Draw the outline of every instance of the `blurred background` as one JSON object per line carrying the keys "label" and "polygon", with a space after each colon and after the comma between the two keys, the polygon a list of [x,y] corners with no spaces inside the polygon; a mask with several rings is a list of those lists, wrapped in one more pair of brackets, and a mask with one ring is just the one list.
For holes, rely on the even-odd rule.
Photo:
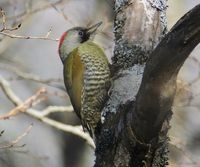
{"label": "blurred background", "polygon": [[[99,32],[95,37],[95,41],[105,49],[109,59],[112,55],[113,45],[112,23],[113,17],[113,2],[109,0],[26,0],[0,0],[0,7],[5,11],[7,28],[15,27],[21,24],[21,27],[16,30],[9,31],[10,34],[20,35],[23,37],[39,37],[46,38],[46,34],[51,30],[51,32],[47,39],[26,39],[10,38],[0,34],[0,75],[9,82],[12,89],[20,99],[25,100],[32,96],[39,88],[44,87],[47,89],[47,94],[48,98],[33,107],[38,110],[42,110],[49,106],[70,106],[69,98],[64,90],[64,86],[62,78],[62,64],[58,55],[58,41],[54,41],[59,38],[63,32],[72,27],[77,26],[85,26],[102,21],[104,23]],[[46,124],[26,114],[20,114],[7,120],[0,120],[0,131],[5,130],[3,134],[0,134],[0,166],[5,167],[88,167],[94,165],[94,150],[82,139],[72,134],[61,131]],[[198,45],[184,65],[179,75],[177,95],[175,100],[173,109],[174,113],[171,123],[172,127],[170,131],[171,143],[170,147],[171,153],[171,166],[191,167],[200,165],[200,90],[199,86],[200,82],[200,57],[198,56],[200,52],[200,47]],[[200,0],[169,0],[167,13],[169,29],[173,26],[180,17],[194,6],[200,3]],[[49,117],[64,123],[72,125],[81,125],[77,117],[73,112],[57,112],[49,115]],[[0,90],[0,115],[5,114],[15,107],[13,103],[8,99],[2,90]],[[33,122],[33,127],[28,135],[27,133],[17,144],[17,147],[5,148],[1,148],[4,143],[15,140],[19,135],[23,134],[25,130]],[[1,22],[0,29],[4,28]]]}

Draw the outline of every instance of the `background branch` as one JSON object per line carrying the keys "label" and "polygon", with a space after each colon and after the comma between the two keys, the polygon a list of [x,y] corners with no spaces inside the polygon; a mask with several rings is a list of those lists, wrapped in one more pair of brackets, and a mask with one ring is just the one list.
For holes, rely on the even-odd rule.
{"label": "background branch", "polygon": [[52,30],[51,29],[43,36],[38,37],[34,36],[24,36],[12,34],[9,32],[19,29],[21,27],[21,23],[16,26],[17,27],[9,28],[7,26],[7,21],[5,11],[2,9],[0,9],[0,12],[2,16],[2,23],[3,27],[0,31],[0,34],[6,36],[7,36],[11,38],[24,39],[37,39],[46,40],[55,41],[59,41],[59,39],[54,39],[49,37],[51,33]]}
{"label": "background branch", "polygon": [[[6,114],[1,116],[0,115],[0,120],[5,119],[9,119],[9,118],[14,116],[18,114],[20,112],[26,112],[27,110],[27,109],[31,108],[38,103],[48,98],[44,96],[46,94],[47,90],[44,88],[39,89],[36,93],[34,93],[36,94],[30,97],[24,102],[21,104],[17,106]],[[2,84],[1,86],[5,88]]]}
{"label": "background branch", "polygon": [[[78,1],[60,0],[56,1],[48,0],[42,1],[24,0],[20,1],[12,0],[7,1],[3,0],[1,4],[4,10],[0,10],[1,31],[6,34],[0,34],[1,38],[0,53],[1,61],[0,66],[3,77],[0,77],[0,84],[2,88],[2,116],[5,111],[9,111],[4,118],[11,117],[9,121],[1,120],[3,129],[10,127],[11,129],[6,136],[14,135],[24,122],[36,119],[37,125],[34,129],[34,135],[41,139],[39,143],[33,142],[32,137],[27,138],[28,148],[48,157],[48,163],[42,166],[49,166],[49,162],[53,166],[91,166],[94,162],[92,155],[94,151],[82,142],[86,140],[93,149],[95,146],[91,138],[83,131],[81,126],[72,126],[80,123],[74,114],[72,106],[54,106],[54,104],[64,105],[70,101],[66,93],[53,88],[60,88],[65,91],[62,79],[56,77],[61,74],[62,65],[57,55],[57,42],[42,42],[43,38],[59,40],[51,37],[52,33],[60,34],[72,26],[83,26],[91,24],[97,20],[103,20],[105,26],[97,34],[95,41],[103,47],[109,58],[112,54],[113,42],[115,43],[114,55],[112,59],[112,87],[109,93],[110,97],[102,112],[102,126],[96,132],[95,142],[96,146],[96,167],[122,167],[126,166],[143,167],[165,167],[170,157],[180,166],[184,163],[198,164],[198,148],[199,130],[195,128],[195,134],[191,134],[190,128],[197,127],[199,104],[199,83],[199,77],[192,71],[197,70],[198,60],[194,58],[193,67],[186,65],[187,72],[181,73],[177,86],[181,85],[174,104],[175,118],[171,124],[175,133],[170,135],[174,136],[188,145],[180,143],[178,139],[169,143],[174,145],[172,149],[173,158],[168,155],[168,133],[171,110],[171,104],[173,100],[177,70],[171,71],[174,61],[181,61],[182,57],[176,59],[177,55],[169,54],[172,46],[172,52],[177,44],[172,44],[167,50],[168,42],[162,45],[170,59],[161,57],[155,64],[152,60],[154,56],[160,54],[155,49],[166,34],[167,30],[166,15],[166,9],[170,10],[172,6],[176,9],[176,17],[182,13],[181,9],[182,5],[188,9],[195,3],[190,1],[188,6],[178,4],[178,8],[174,6],[175,1],[167,8],[166,0],[115,0],[107,10],[108,5],[104,1],[82,0]],[[50,86],[45,94],[46,101],[35,108],[35,103],[42,101],[43,97],[34,98],[33,91],[42,85]],[[37,163],[30,163],[28,157],[20,157],[21,165],[14,161],[19,158],[14,155],[12,159],[8,160],[10,166],[23,166],[27,161],[30,165]],[[5,149],[6,155],[14,154],[15,149]],[[42,36],[33,36],[34,40],[26,41],[33,35],[18,35],[21,34],[34,34],[38,34]],[[150,64],[148,70],[144,67],[149,57]],[[114,19],[114,40],[111,27]],[[172,34],[168,41],[177,40]],[[80,17],[79,13],[84,13],[84,18]],[[167,73],[159,72],[160,68],[164,72],[167,68]],[[55,32],[48,31],[50,26]],[[184,104],[191,108],[182,108]],[[15,105],[14,111],[9,109]],[[48,152],[50,144],[52,152]],[[30,116],[24,118],[24,113]],[[17,40],[10,40],[11,36]],[[83,165],[82,158],[87,165]],[[188,44],[187,39],[183,46]],[[184,51],[180,48],[179,54]],[[50,127],[55,127],[59,132]],[[44,136],[49,136],[48,141]],[[22,145],[16,144],[16,148]],[[193,18],[197,20],[198,15]],[[187,76],[189,69],[191,73]],[[42,121],[41,125],[37,120]],[[86,154],[90,159],[85,158]],[[168,76],[168,71],[172,76]],[[1,153],[5,152],[1,148]],[[178,32],[172,30],[175,34]],[[73,22],[68,19],[72,18]],[[4,95],[8,97],[8,101]],[[23,99],[20,97],[28,97]]]}
{"label": "background branch", "polygon": [[15,145],[18,144],[24,137],[28,135],[28,134],[31,130],[33,126],[33,124],[29,125],[31,126],[27,126],[29,127],[20,135],[14,140],[6,143],[7,144],[4,143],[3,145],[1,142],[0,147],[0,149],[4,149],[13,148],[14,146],[14,148],[18,147],[22,147],[25,145],[17,146]]}
{"label": "background branch", "polygon": [[[53,127],[63,131],[66,132],[70,133],[79,137],[87,141],[88,144],[93,148],[95,148],[94,142],[93,141],[89,135],[88,133],[83,132],[82,127],[78,126],[74,126],[61,123],[52,119],[46,117],[39,111],[29,108],[31,109],[27,109],[25,113],[47,124]],[[17,106],[19,106],[23,104],[23,101],[14,93],[10,87],[8,82],[2,77],[0,77],[0,85],[2,88],[4,92],[10,101]]]}
{"label": "background branch", "polygon": [[50,38],[49,36],[51,31],[50,29],[44,36],[27,36],[17,35],[9,33],[4,32],[0,32],[1,35],[7,36],[11,38],[24,39],[37,39],[46,40],[55,41],[59,41],[59,39]]}
{"label": "background branch", "polygon": [[18,68],[12,66],[7,64],[0,63],[0,68],[4,70],[10,71],[17,75],[19,78],[29,80],[36,82],[42,83],[45,84],[53,84],[55,82],[60,83],[58,82],[63,82],[63,79],[59,78],[54,78],[44,79],[39,76],[38,75],[26,72],[23,71]]}
{"label": "background branch", "polygon": [[[46,5],[38,7],[39,8],[32,9],[28,9],[23,12],[20,13],[16,15],[7,17],[7,20],[11,20],[16,19],[21,20],[28,15],[34,14],[38,12],[43,11],[52,7],[52,4],[48,4],[46,4]],[[53,3],[53,5],[60,5],[65,2],[62,0],[58,0],[57,2]]]}

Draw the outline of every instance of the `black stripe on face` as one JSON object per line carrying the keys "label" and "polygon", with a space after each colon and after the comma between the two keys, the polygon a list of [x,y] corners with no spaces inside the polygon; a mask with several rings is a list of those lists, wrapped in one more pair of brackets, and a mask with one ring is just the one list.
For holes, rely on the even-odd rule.
{"label": "black stripe on face", "polygon": [[88,39],[89,41],[90,36],[90,35],[91,34],[87,33],[87,29],[80,29],[78,33],[78,34],[80,38],[81,43],[86,42]]}

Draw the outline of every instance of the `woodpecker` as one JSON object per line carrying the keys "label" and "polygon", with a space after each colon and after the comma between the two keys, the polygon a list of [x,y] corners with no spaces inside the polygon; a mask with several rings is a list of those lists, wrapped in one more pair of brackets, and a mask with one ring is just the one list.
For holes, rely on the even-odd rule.
{"label": "woodpecker", "polygon": [[65,86],[70,98],[73,107],[76,113],[81,120],[83,129],[88,131],[93,138],[95,130],[100,121],[101,111],[104,104],[107,98],[108,92],[110,85],[110,74],[109,63],[107,58],[103,50],[96,44],[92,40],[98,28],[103,22],[100,22],[88,28],[86,27],[75,27],[64,32],[60,39],[59,46],[59,55],[64,67],[63,70],[64,80]]}

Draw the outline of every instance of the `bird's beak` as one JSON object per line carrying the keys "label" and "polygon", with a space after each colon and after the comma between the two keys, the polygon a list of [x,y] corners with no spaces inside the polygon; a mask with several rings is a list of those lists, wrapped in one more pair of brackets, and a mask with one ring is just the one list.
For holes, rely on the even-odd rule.
{"label": "bird's beak", "polygon": [[98,23],[94,25],[93,25],[87,29],[87,33],[90,35],[94,34],[99,27],[102,23],[103,22],[100,22]]}

